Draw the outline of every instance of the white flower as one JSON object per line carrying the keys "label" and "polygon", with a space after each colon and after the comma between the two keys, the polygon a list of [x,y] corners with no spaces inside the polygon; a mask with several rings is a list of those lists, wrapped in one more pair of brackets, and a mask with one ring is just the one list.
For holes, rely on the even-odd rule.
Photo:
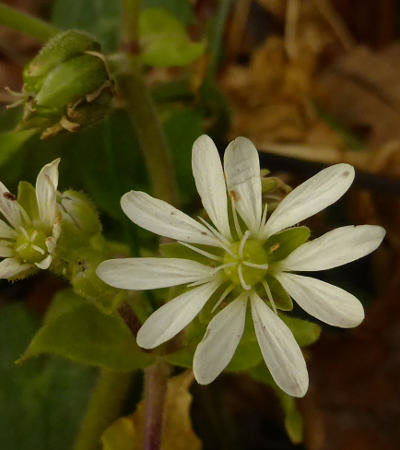
{"label": "white flower", "polygon": [[58,180],[58,165],[61,160],[57,159],[42,168],[36,180],[36,190],[26,182],[19,202],[8,190],[4,184],[0,182],[0,212],[5,220],[0,220],[0,257],[6,258],[0,262],[0,279],[13,279],[22,278],[38,269],[47,269],[51,263],[56,243],[60,233],[60,219],[56,204],[56,195]]}
{"label": "white flower", "polygon": [[[290,330],[260,296],[260,286],[264,288],[264,295],[275,310],[271,291],[266,281],[267,275],[275,278],[298,304],[311,315],[329,324],[344,327],[356,327],[364,318],[363,306],[354,296],[339,288],[319,280],[290,272],[323,270],[345,264],[364,256],[376,249],[384,238],[385,230],[377,226],[348,226],[337,229],[299,247],[278,263],[271,264],[269,249],[264,247],[267,239],[320,211],[338,200],[348,189],[354,178],[354,168],[347,164],[338,164],[323,170],[299,186],[286,196],[266,221],[267,209],[262,210],[262,192],[258,154],[252,143],[245,138],[238,138],[229,144],[224,154],[224,171],[216,148],[209,136],[200,136],[193,145],[192,164],[196,186],[206,211],[215,228],[201,218],[199,223],[170,205],[143,192],[131,191],[121,198],[122,209],[134,223],[157,234],[178,240],[182,244],[210,259],[210,265],[178,258],[130,258],[105,261],[98,268],[98,276],[113,287],[138,290],[159,288],[189,283],[192,288],[165,304],[151,315],[139,330],[137,341],[140,346],[147,349],[153,348],[172,338],[190,323],[216,291],[221,291],[215,309],[223,300],[234,299],[210,320],[207,330],[194,355],[193,370],[199,384],[209,384],[222,372],[232,358],[244,331],[247,304],[250,304],[255,331],[265,362],[277,384],[290,395],[302,397],[308,389],[308,375],[303,355]],[[204,245],[218,248],[216,252],[205,250]],[[230,219],[228,199],[231,199],[232,211]]]}

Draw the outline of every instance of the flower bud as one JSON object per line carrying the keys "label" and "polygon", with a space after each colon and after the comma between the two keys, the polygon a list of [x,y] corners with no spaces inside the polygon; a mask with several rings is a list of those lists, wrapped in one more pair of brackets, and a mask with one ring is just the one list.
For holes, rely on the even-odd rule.
{"label": "flower bud", "polygon": [[67,223],[78,233],[86,238],[95,234],[101,232],[101,225],[96,208],[86,195],[84,193],[71,190],[67,190],[58,196],[58,202],[62,216],[62,223],[63,225]]}
{"label": "flower bud", "polygon": [[24,84],[21,96],[24,106],[24,112],[23,117],[19,125],[19,129],[39,128],[42,132],[42,139],[56,134],[63,130],[76,131],[82,126],[90,124],[104,117],[109,110],[113,96],[113,83],[110,77],[105,57],[100,51],[100,45],[87,33],[72,30],[58,34],[48,42],[42,50],[24,69]]}
{"label": "flower bud", "polygon": [[70,281],[76,293],[81,296],[90,300],[96,301],[97,306],[106,311],[111,311],[115,305],[114,302],[118,303],[119,295],[121,291],[106,284],[97,276],[96,271],[99,264],[105,260],[106,256],[102,253],[89,248],[85,248],[80,250],[76,258],[71,267],[71,276]]}

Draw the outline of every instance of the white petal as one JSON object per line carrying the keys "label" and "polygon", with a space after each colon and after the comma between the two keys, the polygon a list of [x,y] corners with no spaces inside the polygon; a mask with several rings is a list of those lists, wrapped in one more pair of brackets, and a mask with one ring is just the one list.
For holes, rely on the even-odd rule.
{"label": "white petal", "polygon": [[14,242],[0,241],[0,257],[10,257],[14,255],[15,255],[15,251],[13,248]]}
{"label": "white petal", "polygon": [[288,293],[306,312],[320,320],[330,325],[346,328],[350,328],[358,326],[364,318],[364,310],[362,305],[357,298],[348,292],[338,287],[314,278],[286,273],[280,273],[276,277]]}
{"label": "white petal", "polygon": [[281,269],[285,271],[313,271],[324,270],[343,265],[363,257],[372,252],[380,245],[385,235],[385,231],[382,227],[370,225],[361,225],[359,226],[347,226],[335,229],[312,241],[305,243],[292,252],[281,264]]}
{"label": "white petal", "polygon": [[218,242],[205,227],[190,217],[167,203],[163,201],[152,197],[144,192],[134,191],[130,191],[121,197],[121,206],[125,214],[136,224],[141,227],[159,235],[186,242],[215,246],[219,246]]}
{"label": "white petal", "polygon": [[242,295],[227,306],[210,321],[203,339],[197,347],[194,355],[193,366],[194,376],[198,383],[203,385],[211,383],[225,368],[229,363],[232,358],[241,339],[244,330],[246,313],[247,297]]}
{"label": "white petal", "polygon": [[52,259],[52,255],[49,254],[48,256],[41,261],[33,264],[40,269],[45,270],[49,268],[53,258]]}
{"label": "white petal", "polygon": [[14,195],[9,192],[7,188],[4,184],[0,182],[0,211],[6,219],[14,228],[19,228],[22,224],[22,208],[16,200]]}
{"label": "white petal", "polygon": [[3,238],[14,239],[17,235],[16,231],[12,229],[9,225],[4,222],[5,221],[0,220],[0,238]]}
{"label": "white petal", "polygon": [[13,258],[7,258],[0,262],[0,279],[8,279],[13,278],[16,276],[32,267],[30,264],[22,264],[17,260]]}
{"label": "white petal", "polygon": [[228,215],[226,186],[220,158],[216,147],[212,139],[205,135],[201,135],[193,144],[192,159],[192,168],[197,190],[201,198],[204,207],[209,217],[219,231],[227,238],[231,237]]}
{"label": "white petal", "polygon": [[175,258],[162,258],[143,257],[139,258],[133,258],[113,259],[102,262],[97,268],[96,273],[103,281],[112,286],[122,289],[142,290],[168,287],[196,281],[211,276],[212,272],[212,268],[192,260]]}
{"label": "white petal", "polygon": [[148,349],[153,348],[165,342],[173,337],[189,324],[200,311],[211,296],[219,286],[219,281],[212,281],[190,290],[173,299],[154,312],[144,323],[137,333],[137,342],[140,347]]}
{"label": "white petal", "polygon": [[57,159],[43,167],[38,175],[36,182],[36,195],[38,204],[39,214],[41,222],[52,228],[56,214],[56,195],[58,183],[58,166],[61,158],[57,158]]}
{"label": "white petal", "polygon": [[265,303],[257,294],[253,293],[251,297],[251,306],[253,321],[258,342],[266,364],[273,378],[279,387],[288,394],[296,397],[300,397],[304,396],[308,388],[308,374],[304,358],[300,349],[290,330],[286,325]]}
{"label": "white petal", "polygon": [[347,191],[354,179],[354,168],[348,164],[342,163],[327,168],[321,171],[300,185],[286,196],[271,215],[266,225],[265,232],[265,237],[268,237],[313,215],[335,202]]}
{"label": "white petal", "polygon": [[232,197],[237,210],[242,218],[253,233],[257,233],[259,230],[262,212],[262,191],[259,158],[258,153],[251,141],[243,137],[239,137],[228,145],[224,155],[224,167],[228,191]]}

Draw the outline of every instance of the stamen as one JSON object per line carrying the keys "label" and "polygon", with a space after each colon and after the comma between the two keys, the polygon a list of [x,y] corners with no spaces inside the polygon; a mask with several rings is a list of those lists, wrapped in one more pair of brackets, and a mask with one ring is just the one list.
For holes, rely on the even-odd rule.
{"label": "stamen", "polygon": [[37,236],[37,230],[33,230],[35,231],[33,232],[30,240],[32,241],[30,242],[33,242]]}
{"label": "stamen", "polygon": [[27,240],[30,240],[29,236],[25,228],[21,227],[21,230],[24,236]]}
{"label": "stamen", "polygon": [[274,301],[272,295],[271,291],[266,281],[264,279],[263,283],[262,283],[266,292],[268,299],[270,302],[272,306],[273,310],[275,314],[278,314],[276,306]]}
{"label": "stamen", "polygon": [[244,234],[241,241],[239,249],[239,254],[240,258],[243,258],[243,254],[244,246],[251,233],[250,232],[248,229]]}
{"label": "stamen", "polygon": [[233,217],[234,224],[236,232],[239,238],[243,238],[242,237],[243,234],[241,229],[240,226],[238,218],[237,213],[234,202],[234,198],[231,196],[232,213]]}
{"label": "stamen", "polygon": [[264,226],[266,219],[268,207],[268,205],[269,204],[265,203],[260,224],[260,231],[263,226]]}
{"label": "stamen", "polygon": [[225,264],[219,266],[213,270],[213,274],[215,274],[222,270],[223,269],[230,267],[231,267],[237,264],[236,262],[234,262]]}
{"label": "stamen", "polygon": [[45,254],[45,251],[40,247],[36,245],[32,245],[32,249],[36,250],[38,252],[43,255]]}
{"label": "stamen", "polygon": [[257,268],[255,269],[267,270],[269,266],[268,264],[260,264],[252,263],[247,261],[243,261],[243,264],[250,267]]}
{"label": "stamen", "polygon": [[247,285],[244,280],[242,268],[242,264],[239,264],[238,269],[238,273],[240,282],[244,290],[250,290],[251,288],[251,286]]}
{"label": "stamen", "polygon": [[211,232],[219,241],[220,244],[223,249],[232,256],[235,256],[231,250],[229,248],[229,241],[219,232],[215,229],[206,221],[201,217],[199,215],[198,218]]}
{"label": "stamen", "polygon": [[181,242],[183,241],[178,241],[178,243],[200,254],[206,257],[216,261],[221,261],[221,258],[216,255],[215,255],[204,250],[198,248],[187,243]]}
{"label": "stamen", "polygon": [[212,313],[215,311],[222,302],[230,293],[234,288],[234,287],[233,283],[232,285],[228,286],[225,290],[221,295],[219,299],[212,309],[211,312]]}
{"label": "stamen", "polygon": [[18,252],[25,249],[26,247],[27,249],[28,244],[26,243],[24,243],[22,244],[15,249]]}

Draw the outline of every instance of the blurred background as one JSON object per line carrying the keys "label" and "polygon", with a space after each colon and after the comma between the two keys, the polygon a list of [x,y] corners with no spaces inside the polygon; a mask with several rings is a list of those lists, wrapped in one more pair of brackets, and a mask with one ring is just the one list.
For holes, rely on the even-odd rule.
{"label": "blurred background", "polygon": [[[366,309],[366,321],[355,330],[344,331],[324,326],[320,340],[305,350],[311,379],[310,392],[297,403],[304,425],[303,444],[296,445],[287,436],[283,424],[283,410],[272,389],[243,374],[226,374],[208,387],[193,386],[192,418],[194,430],[203,442],[203,449],[274,450],[301,448],[312,450],[393,450],[400,449],[400,42],[400,0],[237,0],[219,2],[210,0],[145,0],[142,7],[165,7],[186,26],[193,40],[207,40],[209,49],[187,68],[147,67],[146,76],[169,142],[178,179],[181,203],[188,212],[199,207],[190,170],[191,144],[203,131],[216,138],[221,150],[228,141],[241,134],[252,140],[260,151],[262,166],[294,187],[326,165],[344,161],[353,164],[357,171],[355,184],[339,203],[308,221],[314,237],[343,224],[379,224],[387,230],[385,242],[377,252],[357,263],[317,275],[358,295]],[[11,363],[22,353],[55,292],[64,286],[64,282],[45,272],[20,283],[0,283],[0,305],[13,304],[16,309],[0,315],[1,344],[0,381],[0,449],[68,449],[93,384],[94,370],[56,359],[51,367],[38,360],[16,369]],[[19,142],[0,141],[0,179],[14,192],[20,178],[33,182],[40,166],[61,155],[60,187],[86,190],[98,206],[107,235],[135,246],[130,226],[118,208],[121,194],[132,188],[146,189],[147,183],[142,157],[133,130],[117,99],[117,109],[104,122],[74,134],[64,134],[42,141],[35,137]],[[47,20],[62,28],[83,28],[98,36],[106,52],[116,51],[121,10],[118,0],[8,0],[3,3]],[[22,85],[22,68],[40,49],[39,41],[0,26],[0,86],[19,91]],[[13,130],[21,111],[4,107],[14,100],[8,91],[0,89],[0,133]],[[139,393],[134,390],[127,402],[128,413]],[[61,371],[63,378],[53,376]],[[28,308],[18,309],[23,302]]]}

